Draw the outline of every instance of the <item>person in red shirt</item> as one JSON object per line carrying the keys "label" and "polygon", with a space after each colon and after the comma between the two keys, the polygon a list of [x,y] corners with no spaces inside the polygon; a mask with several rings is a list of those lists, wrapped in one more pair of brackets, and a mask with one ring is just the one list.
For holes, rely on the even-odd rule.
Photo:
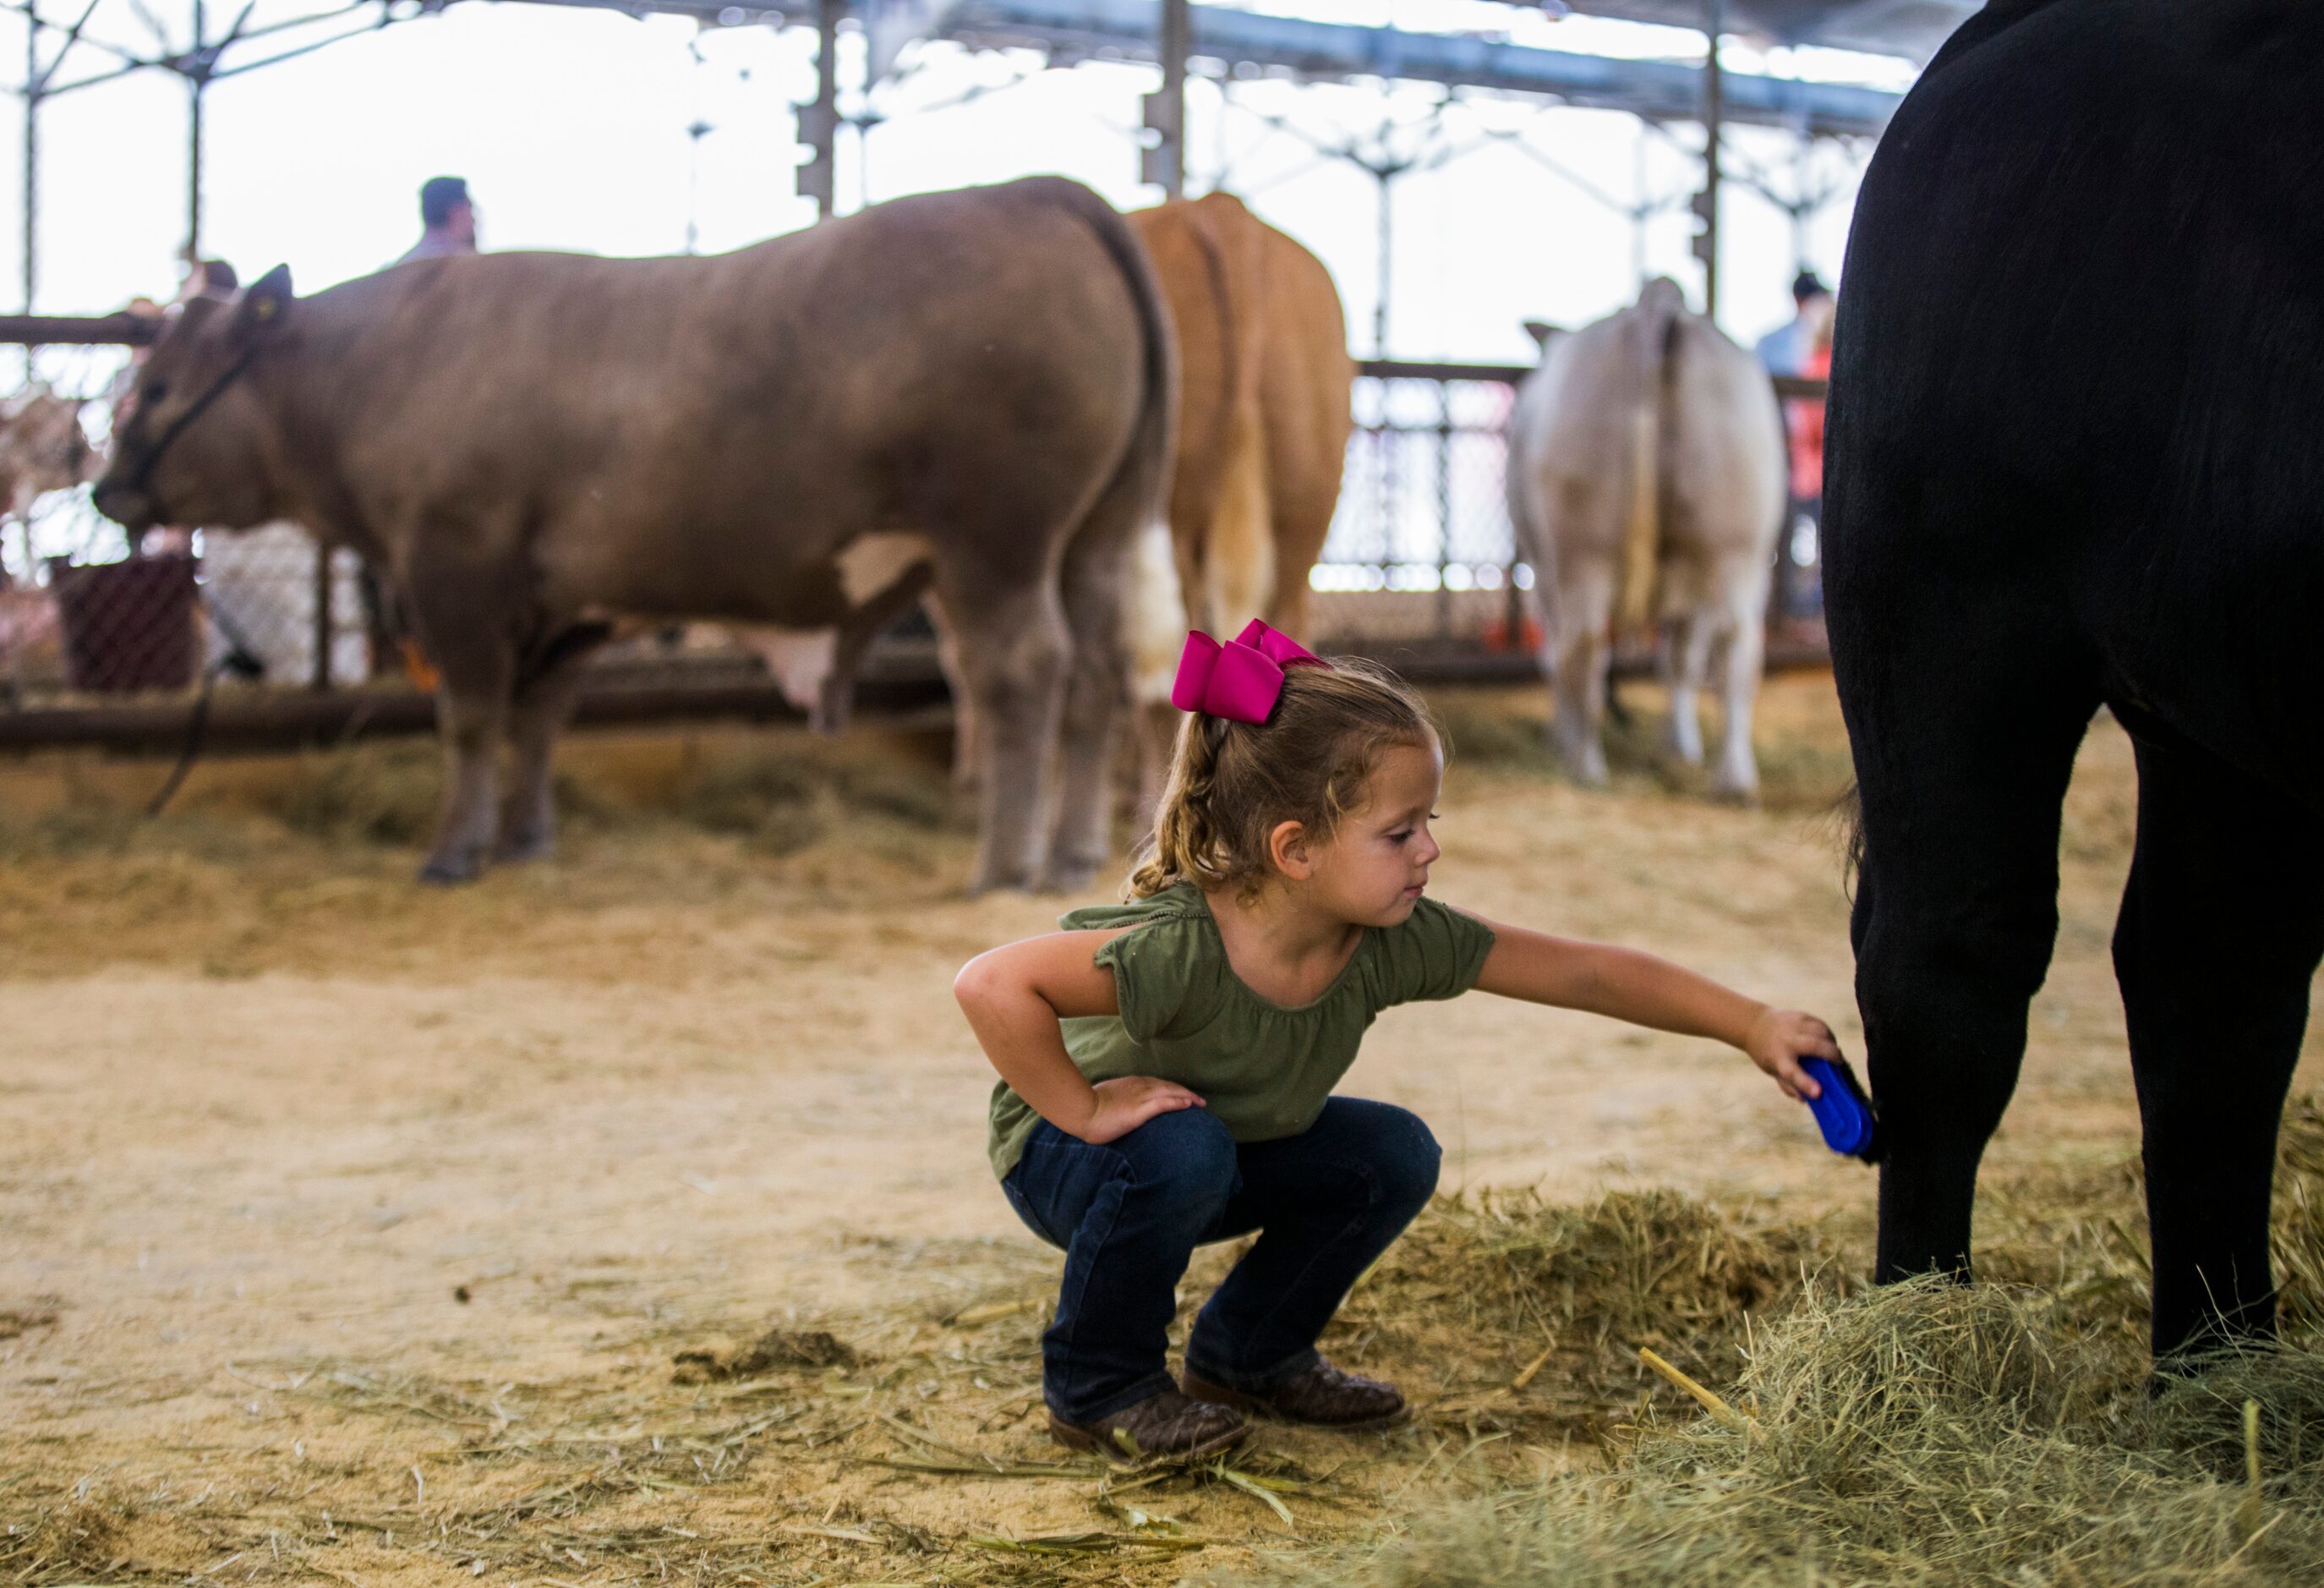
{"label": "person in red shirt", "polygon": [[[1791,515],[1779,549],[1775,614],[1778,617],[1808,616],[1821,610],[1820,579],[1811,571],[1820,568],[1820,554],[1825,406],[1824,400],[1795,397],[1784,400],[1784,411],[1789,457]],[[1803,334],[1798,376],[1827,381],[1831,372],[1835,300],[1826,295],[1803,308]]]}

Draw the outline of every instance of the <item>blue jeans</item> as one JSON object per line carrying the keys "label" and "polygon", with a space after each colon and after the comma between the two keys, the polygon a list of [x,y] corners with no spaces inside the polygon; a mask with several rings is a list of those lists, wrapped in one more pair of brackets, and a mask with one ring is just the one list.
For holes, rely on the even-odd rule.
{"label": "blue jeans", "polygon": [[1196,1245],[1262,1232],[1198,1315],[1185,1350],[1187,1370],[1230,1389],[1264,1392],[1317,1362],[1314,1343],[1351,1286],[1424,1207],[1436,1186],[1442,1152],[1427,1127],[1409,1111],[1376,1102],[1332,1097],[1308,1131],[1296,1137],[1238,1145],[1216,1118],[1199,1107],[1157,1116],[1114,1142],[1093,1146],[1041,1122],[1002,1186],[1013,1207],[1033,1232],[1067,1253],[1056,1315],[1043,1338],[1045,1400],[1065,1422],[1091,1423],[1174,1386],[1166,1368],[1167,1333],[1176,1309],[1176,1289]]}

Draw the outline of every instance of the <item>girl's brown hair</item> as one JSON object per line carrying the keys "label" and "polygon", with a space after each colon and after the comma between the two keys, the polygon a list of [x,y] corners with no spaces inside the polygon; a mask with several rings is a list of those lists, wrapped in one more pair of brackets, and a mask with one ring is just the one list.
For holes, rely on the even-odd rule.
{"label": "girl's brown hair", "polygon": [[1127,886],[1130,899],[1149,897],[1184,881],[1208,891],[1231,888],[1247,893],[1259,888],[1272,870],[1268,836],[1279,823],[1297,820],[1316,838],[1327,841],[1343,817],[1362,804],[1364,784],[1384,749],[1431,743],[1439,733],[1424,702],[1396,675],[1360,659],[1335,659],[1329,668],[1298,665],[1286,669],[1282,693],[1265,725],[1249,725],[1194,712],[1181,725],[1156,824]]}

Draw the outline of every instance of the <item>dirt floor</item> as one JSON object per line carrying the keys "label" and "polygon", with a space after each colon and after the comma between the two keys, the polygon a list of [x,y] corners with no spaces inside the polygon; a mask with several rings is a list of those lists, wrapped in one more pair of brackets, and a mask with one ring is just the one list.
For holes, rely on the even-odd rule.
{"label": "dirt floor", "polygon": [[[939,737],[862,737],[835,747],[787,734],[578,737],[563,759],[569,830],[561,859],[448,892],[410,883],[435,774],[423,744],[203,766],[158,823],[134,815],[165,768],[62,757],[0,769],[0,1574],[24,1582],[301,1579],[395,1584],[499,1574],[545,1583],[1169,1580],[1377,1530],[1443,1492],[1591,1456],[1629,1381],[1590,1404],[1497,1340],[1464,1361],[1355,1318],[1333,1349],[1405,1379],[1421,1407],[1409,1428],[1350,1439],[1270,1431],[1230,1465],[1107,1480],[1041,1438],[1035,1340],[1057,1259],[1017,1224],[985,1168],[982,1124],[990,1076],[948,995],[951,971],[982,947],[1047,927],[1059,900],[962,898],[972,841],[944,786]],[[1638,689],[1611,791],[1580,791],[1546,771],[1533,693],[1447,697],[1455,751],[1435,892],[1486,916],[1646,946],[1763,996],[1821,1011],[1857,1047],[1841,865],[1827,806],[1848,775],[1828,678],[1773,682],[1758,724],[1768,798],[1752,811],[1713,805],[1653,755],[1654,697]],[[1524,1185],[1566,1202],[1610,1187],[1673,1186],[1749,1218],[1820,1226],[1834,1276],[1865,1262],[1870,1174],[1822,1150],[1804,1112],[1723,1050],[1479,996],[1384,1017],[1347,1088],[1417,1109],[1446,1146],[1446,1192]],[[2107,1161],[2135,1147],[2135,1122],[2107,947],[2135,798],[2126,742],[2105,721],[2093,729],[2069,804],[2058,961],[2035,1011],[2024,1081],[1992,1164]]]}

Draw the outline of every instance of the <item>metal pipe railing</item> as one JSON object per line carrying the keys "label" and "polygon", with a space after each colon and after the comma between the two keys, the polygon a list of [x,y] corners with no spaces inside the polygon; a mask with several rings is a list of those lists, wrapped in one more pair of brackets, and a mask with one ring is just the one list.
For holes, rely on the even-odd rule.
{"label": "metal pipe railing", "polygon": [[157,317],[123,313],[99,317],[0,315],[0,343],[30,346],[92,346],[115,345],[135,346],[149,345],[159,334],[162,323]]}
{"label": "metal pipe railing", "polygon": [[[1507,398],[1478,387],[1515,388],[1530,365],[1442,361],[1366,360],[1360,363],[1358,403],[1365,418],[1351,452],[1344,541],[1326,552],[1327,561],[1382,569],[1388,587],[1419,589],[1435,574],[1428,633],[1413,632],[1394,618],[1369,635],[1360,623],[1338,642],[1380,652],[1425,682],[1479,681],[1529,676],[1535,663],[1523,646],[1519,556],[1506,522],[1496,465]],[[328,552],[321,547],[284,580],[311,586],[312,669],[286,688],[220,696],[211,732],[221,746],[314,742],[337,734],[421,731],[432,722],[432,704],[396,688],[338,688],[329,670],[337,625]],[[610,662],[586,692],[581,720],[633,722],[704,715],[781,717],[788,714],[770,680],[697,660],[661,661]],[[185,708],[146,694],[103,703],[62,697],[54,706],[0,713],[0,749],[77,742],[139,750],[164,745]],[[158,328],[153,319],[123,314],[102,317],[0,317],[0,341],[137,346]],[[927,701],[936,676],[933,666],[906,645],[874,651],[864,703],[908,712]],[[1503,634],[1495,649],[1476,631],[1478,605],[1456,591],[1492,592]],[[1821,380],[1777,380],[1780,395],[1813,398],[1826,394]],[[1806,652],[1771,658],[1771,665],[1798,665],[1812,659]],[[1361,605],[1340,609],[1343,620],[1364,619]],[[1391,391],[1390,382],[1435,389]]]}

